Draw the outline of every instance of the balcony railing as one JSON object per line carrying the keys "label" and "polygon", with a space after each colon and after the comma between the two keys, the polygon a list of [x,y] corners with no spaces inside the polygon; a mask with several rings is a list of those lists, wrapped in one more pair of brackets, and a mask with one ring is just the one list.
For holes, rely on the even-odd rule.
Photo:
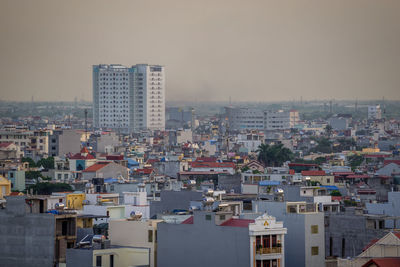
{"label": "balcony railing", "polygon": [[278,253],[282,253],[282,248],[280,247],[268,247],[270,248],[266,247],[268,248],[261,248],[257,249],[256,253],[259,254],[267,254]]}

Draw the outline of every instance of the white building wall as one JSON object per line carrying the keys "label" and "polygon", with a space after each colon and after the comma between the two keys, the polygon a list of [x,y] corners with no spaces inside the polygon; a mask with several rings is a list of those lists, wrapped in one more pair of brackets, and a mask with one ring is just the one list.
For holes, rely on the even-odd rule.
{"label": "white building wall", "polygon": [[93,66],[93,119],[95,128],[116,129],[120,129],[124,131],[137,131],[143,129],[163,130],[165,127],[165,80],[164,67],[160,66],[143,64],[139,64],[129,68],[121,65],[97,65]]}

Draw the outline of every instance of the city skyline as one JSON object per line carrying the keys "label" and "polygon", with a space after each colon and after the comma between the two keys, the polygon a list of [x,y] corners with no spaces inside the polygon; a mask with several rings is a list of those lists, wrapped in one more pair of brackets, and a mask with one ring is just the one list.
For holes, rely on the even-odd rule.
{"label": "city skyline", "polygon": [[255,101],[260,102],[306,100],[346,99],[373,100],[377,99],[400,100],[400,78],[397,72],[400,66],[400,55],[397,51],[400,44],[400,19],[397,15],[400,5],[399,1],[334,1],[324,2],[313,0],[303,2],[291,1],[284,3],[277,1],[223,1],[216,3],[212,1],[195,2],[178,0],[149,2],[137,1],[84,1],[63,3],[42,0],[33,2],[1,1],[0,6],[0,31],[3,40],[0,45],[0,78],[1,100],[28,101],[33,97],[35,101],[72,101],[76,98],[92,101],[92,83],[91,66],[97,64],[121,64],[129,66],[139,63],[158,64],[166,66],[166,101],[228,101],[229,97],[234,101]]}

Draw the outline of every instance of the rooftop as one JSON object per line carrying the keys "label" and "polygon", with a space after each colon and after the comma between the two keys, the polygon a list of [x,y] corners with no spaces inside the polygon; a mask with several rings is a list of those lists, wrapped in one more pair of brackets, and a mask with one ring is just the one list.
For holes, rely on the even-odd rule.
{"label": "rooftop", "polygon": [[249,228],[248,227],[248,225],[255,222],[255,220],[245,219],[236,219],[232,218],[219,225],[222,226],[239,227]]}

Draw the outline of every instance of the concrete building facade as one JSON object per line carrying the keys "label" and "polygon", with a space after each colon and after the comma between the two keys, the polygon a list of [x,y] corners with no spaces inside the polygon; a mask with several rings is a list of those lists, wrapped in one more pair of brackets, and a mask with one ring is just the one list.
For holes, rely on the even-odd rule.
{"label": "concrete building facade", "polygon": [[318,211],[316,205],[312,203],[300,202],[284,202],[262,201],[253,201],[253,212],[265,212],[273,216],[278,220],[283,222],[283,227],[287,228],[287,233],[285,237],[285,266],[301,266],[308,267],[313,266],[317,267],[325,265],[325,248],[324,225],[324,214]]}
{"label": "concrete building facade", "polygon": [[144,129],[159,130],[164,130],[165,126],[165,74],[163,66],[156,65],[138,64],[131,67],[126,67],[121,65],[114,64],[110,65],[93,65],[93,120],[95,128],[112,129],[118,129],[127,132],[139,131]]}
{"label": "concrete building facade", "polygon": [[199,267],[226,266],[239,267],[250,266],[250,240],[248,224],[244,227],[226,226],[215,225],[218,215],[211,212],[195,212],[192,223],[173,224],[163,223],[158,224],[158,246],[157,250],[158,266],[186,266]]}

